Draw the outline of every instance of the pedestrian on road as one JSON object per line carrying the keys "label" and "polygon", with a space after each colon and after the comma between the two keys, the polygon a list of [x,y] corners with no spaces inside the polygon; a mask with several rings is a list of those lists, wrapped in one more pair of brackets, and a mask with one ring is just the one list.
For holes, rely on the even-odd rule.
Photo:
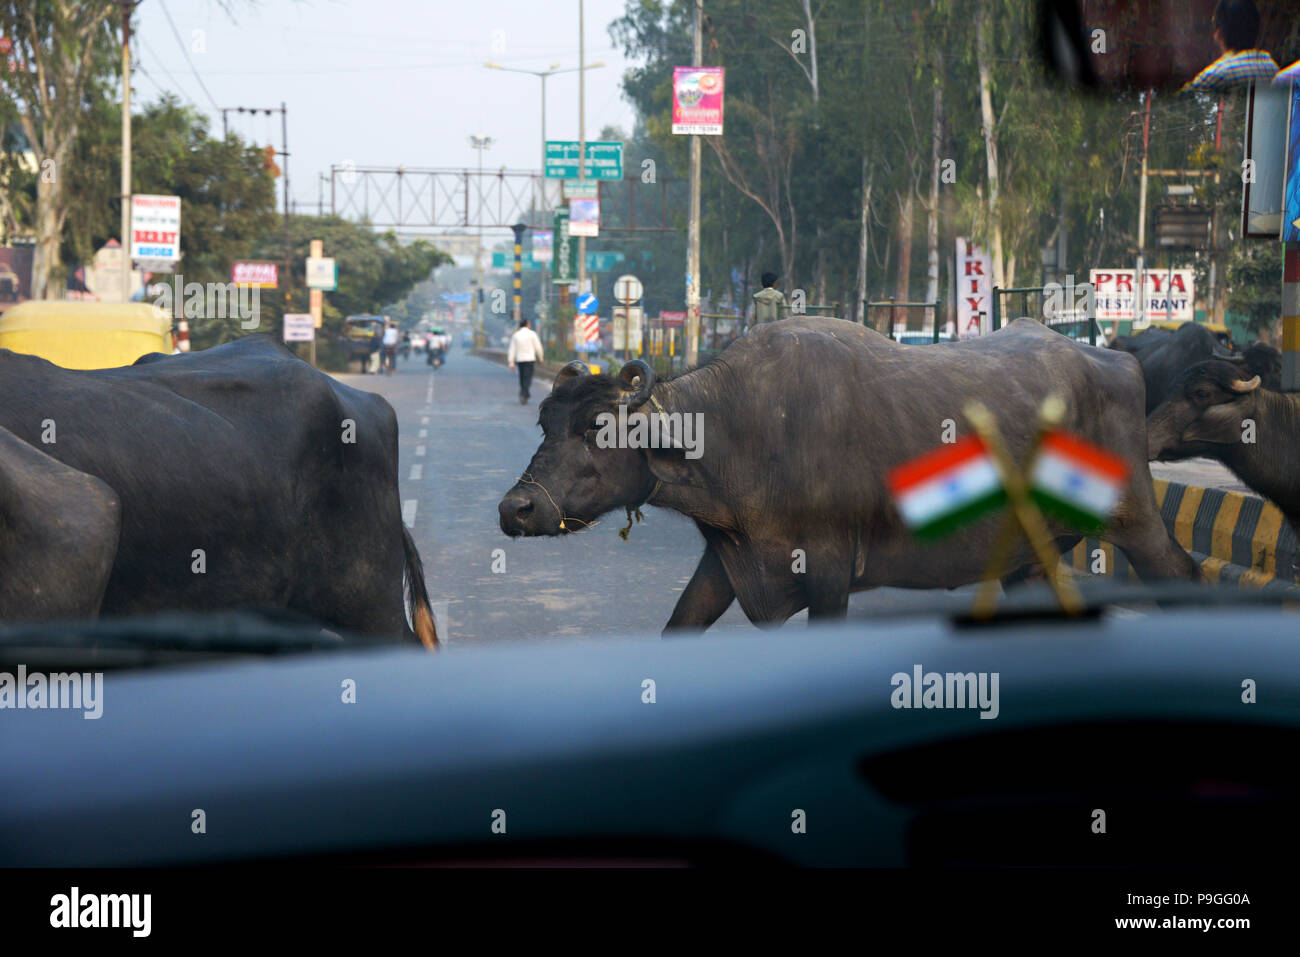
{"label": "pedestrian on road", "polygon": [[391,375],[396,365],[396,355],[401,333],[394,322],[389,321],[386,326],[382,339],[382,354],[381,371]]}
{"label": "pedestrian on road", "polygon": [[752,296],[755,302],[754,315],[754,324],[781,320],[786,301],[782,293],[774,287],[777,280],[777,274],[770,272],[766,272],[761,275],[761,280],[763,288]]}
{"label": "pedestrian on road", "polygon": [[541,341],[534,331],[530,329],[528,319],[522,319],[517,330],[510,339],[507,355],[508,367],[512,370],[518,365],[521,404],[527,404],[530,397],[530,390],[535,364],[543,360],[543,349]]}

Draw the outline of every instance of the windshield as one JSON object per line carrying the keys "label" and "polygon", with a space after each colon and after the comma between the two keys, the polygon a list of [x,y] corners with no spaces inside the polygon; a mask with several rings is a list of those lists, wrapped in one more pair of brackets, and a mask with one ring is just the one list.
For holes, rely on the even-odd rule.
{"label": "windshield", "polygon": [[[745,627],[873,613],[930,599],[919,593],[1040,582],[1063,600],[1092,584],[1258,581],[1280,595],[1296,584],[1294,464],[1268,451],[1289,443],[1297,366],[1287,340],[1295,221],[1298,27],[1279,1],[1104,3],[826,3],[791,13],[719,2],[696,24],[693,6],[604,1],[587,16],[591,45],[548,67],[504,27],[492,26],[471,102],[448,102],[445,124],[366,137],[374,161],[339,155],[320,105],[296,104],[298,184],[319,181],[315,202],[290,189],[285,143],[290,107],[217,106],[136,58],[131,149],[95,153],[96,176],[130,160],[130,205],[81,187],[42,189],[41,163],[118,129],[116,23],[91,3],[80,13],[97,44],[83,63],[9,39],[7,174],[0,323],[7,386],[28,398],[3,404],[10,458],[111,498],[98,564],[57,581],[55,593],[97,591],[94,600],[6,597],[11,619],[282,607],[331,627],[378,633],[374,618],[300,584],[312,526],[333,527],[359,601],[383,602],[397,637],[479,642],[624,631]],[[115,461],[191,440],[221,420],[247,449],[275,448],[229,502],[242,526]],[[253,561],[252,587],[220,569],[153,568],[165,530],[226,528],[232,556],[264,553],[265,509],[288,541],[280,562]],[[174,327],[161,339],[59,320],[48,299],[152,302]],[[100,111],[69,126],[36,109],[55,67],[80,84],[95,78]],[[39,424],[125,403],[89,427],[106,443],[129,414],[138,448],[58,444]],[[527,112],[509,130],[492,118],[533,77],[553,108],[549,130]],[[188,465],[215,482],[240,460],[216,446],[188,454]],[[398,61],[367,66],[358,82],[401,92],[410,87]],[[126,24],[141,45],[168,24],[145,8]],[[319,486],[291,497],[268,488],[307,472]],[[37,414],[37,396],[75,393],[86,401]],[[343,9],[311,48],[328,50],[349,15]],[[53,530],[34,522],[33,547],[57,553]],[[184,136],[189,168],[159,160]],[[15,510],[37,493],[11,472]],[[159,383],[188,406],[173,411],[150,390]],[[376,32],[374,41],[397,56],[404,40]],[[332,431],[346,452],[318,462]],[[406,167],[414,154],[437,155],[434,167]],[[174,362],[122,360],[172,352]]]}

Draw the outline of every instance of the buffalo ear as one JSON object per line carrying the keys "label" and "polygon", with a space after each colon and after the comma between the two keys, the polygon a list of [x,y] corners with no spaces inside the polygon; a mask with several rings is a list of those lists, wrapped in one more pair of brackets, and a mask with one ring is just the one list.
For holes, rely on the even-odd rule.
{"label": "buffalo ear", "polygon": [[646,449],[647,464],[654,478],[665,485],[675,485],[693,487],[703,487],[703,480],[697,471],[696,460],[687,460],[684,450],[678,448]]}
{"label": "buffalo ear", "polygon": [[1221,444],[1231,444],[1241,441],[1243,420],[1251,415],[1252,408],[1248,402],[1236,401],[1210,406],[1182,432],[1182,442],[1207,442]]}
{"label": "buffalo ear", "polygon": [[586,375],[590,375],[590,370],[586,363],[577,360],[573,360],[560,369],[556,375],[553,382],[552,393],[564,382],[570,379]]}

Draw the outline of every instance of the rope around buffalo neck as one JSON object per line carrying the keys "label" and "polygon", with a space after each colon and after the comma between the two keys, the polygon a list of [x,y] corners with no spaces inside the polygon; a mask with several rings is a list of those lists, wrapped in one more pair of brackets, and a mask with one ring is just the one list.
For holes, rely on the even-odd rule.
{"label": "rope around buffalo neck", "polygon": [[[638,523],[644,520],[641,510],[641,506],[649,503],[660,490],[663,483],[657,478],[653,489],[640,504],[626,506],[626,512],[628,521],[626,526],[619,530],[619,535],[624,541],[628,540],[634,521]],[[667,415],[663,407],[652,393],[648,398],[651,403],[660,414]]]}

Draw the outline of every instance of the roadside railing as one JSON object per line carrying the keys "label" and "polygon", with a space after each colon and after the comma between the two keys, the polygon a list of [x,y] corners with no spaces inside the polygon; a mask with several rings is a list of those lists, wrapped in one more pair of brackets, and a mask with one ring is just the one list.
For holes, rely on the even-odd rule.
{"label": "roadside railing", "polygon": [[[1001,328],[1003,311],[1002,306],[1002,297],[1021,295],[1022,311],[1016,316],[1033,318],[1055,331],[1074,339],[1082,338],[1065,331],[1062,327],[1078,327],[1086,324],[1088,342],[1092,345],[1097,345],[1099,328],[1094,316],[1090,315],[1083,318],[1059,319],[1043,316],[1044,294],[1048,286],[999,288],[995,286],[992,291],[991,316],[991,330],[995,331]],[[1060,291],[1060,287],[1052,287],[1054,292]],[[1031,304],[1036,304],[1036,308],[1031,308]]]}
{"label": "roadside railing", "polygon": [[932,302],[898,302],[893,296],[882,301],[869,301],[864,303],[864,324],[876,330],[876,325],[870,318],[870,310],[888,308],[890,313],[886,333],[890,339],[895,339],[894,330],[897,318],[897,310],[901,309],[920,308],[932,310],[931,331],[931,343],[938,343],[942,338],[940,332],[941,327],[940,318],[942,299],[937,299]]}

